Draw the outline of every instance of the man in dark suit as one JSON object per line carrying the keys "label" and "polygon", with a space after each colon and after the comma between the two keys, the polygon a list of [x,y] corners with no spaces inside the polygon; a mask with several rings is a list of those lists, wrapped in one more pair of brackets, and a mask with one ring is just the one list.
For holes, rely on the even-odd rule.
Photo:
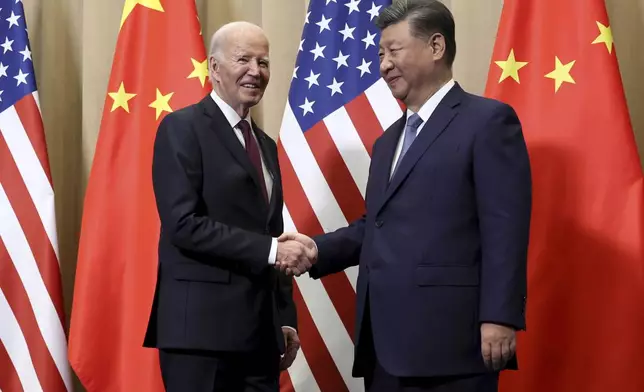
{"label": "man in dark suit", "polygon": [[[528,155],[519,120],[512,108],[505,104],[466,93],[452,78],[452,65],[456,51],[454,22],[450,11],[438,0],[400,0],[381,12],[376,23],[382,30],[380,45],[380,69],[394,96],[406,104],[407,112],[375,142],[366,193],[366,214],[348,227],[311,239],[301,234],[285,234],[279,240],[295,239],[304,243],[317,261],[309,273],[315,279],[359,264],[354,375],[365,377],[366,389],[371,392],[421,391],[448,392],[485,392],[497,390],[498,372],[505,368],[515,368],[515,331],[525,328],[526,269],[531,205],[531,177]],[[279,266],[286,269],[291,263],[284,263]]]}
{"label": "man in dark suit", "polygon": [[308,267],[302,243],[276,241],[283,230],[282,209],[283,203],[276,143],[251,121],[249,110],[260,101],[269,79],[268,41],[259,27],[248,23],[236,22],[224,26],[213,35],[209,58],[209,71],[214,90],[200,102],[167,115],[160,124],[154,146],[153,171],[154,190],[161,223],[158,277],[154,303],[144,345],[159,348],[162,377],[167,391],[220,391],[233,392],[278,391],[279,371],[291,365],[299,346],[296,325],[296,312],[292,297],[292,279],[275,268],[276,262],[289,262],[299,258],[298,264]]}

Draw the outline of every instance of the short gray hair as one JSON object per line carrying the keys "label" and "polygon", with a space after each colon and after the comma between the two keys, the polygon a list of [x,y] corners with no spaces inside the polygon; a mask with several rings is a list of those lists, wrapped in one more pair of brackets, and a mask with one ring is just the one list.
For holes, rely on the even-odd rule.
{"label": "short gray hair", "polygon": [[411,34],[420,39],[429,39],[433,34],[438,33],[444,36],[446,44],[446,57],[447,65],[451,67],[454,61],[456,53],[455,28],[455,22],[452,14],[449,10],[441,1],[435,0],[396,0],[388,7],[383,9],[375,21],[376,26],[382,30],[390,26],[408,19],[411,31]]}
{"label": "short gray hair", "polygon": [[262,32],[264,34],[260,27],[252,23],[244,21],[234,21],[222,25],[212,36],[210,42],[208,55],[211,55],[220,60],[223,49],[231,35],[244,29],[255,29]]}

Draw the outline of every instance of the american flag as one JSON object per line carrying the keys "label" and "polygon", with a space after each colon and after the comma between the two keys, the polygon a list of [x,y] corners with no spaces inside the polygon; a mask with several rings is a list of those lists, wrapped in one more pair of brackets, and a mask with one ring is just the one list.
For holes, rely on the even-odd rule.
{"label": "american flag", "polygon": [[[383,8],[389,6],[392,1],[340,0],[311,0],[307,13],[279,137],[279,158],[283,178],[285,231],[297,231],[310,235],[322,234],[347,225],[364,214],[364,199],[373,142],[391,125],[402,116],[402,109],[379,74],[378,45],[380,34],[373,22]],[[305,275],[296,279],[294,294],[298,310],[299,331],[302,348],[283,383],[283,391],[329,392],[364,391],[363,380],[352,377],[355,294],[357,266],[344,272],[316,281]]]}
{"label": "american flag", "polygon": [[0,0],[0,391],[60,391],[71,390],[71,377],[68,365],[63,306],[54,207],[54,195],[35,78],[23,7],[21,0]]}

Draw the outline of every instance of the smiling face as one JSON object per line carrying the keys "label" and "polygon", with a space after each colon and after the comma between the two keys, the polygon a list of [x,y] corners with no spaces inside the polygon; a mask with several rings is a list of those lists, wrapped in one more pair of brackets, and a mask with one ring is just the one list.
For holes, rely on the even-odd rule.
{"label": "smiling face", "polygon": [[379,52],[380,60],[380,72],[395,97],[401,100],[409,107],[420,107],[432,93],[438,77],[442,74],[443,70],[438,62],[442,59],[445,53],[445,43],[444,38],[441,34],[437,33],[428,38],[421,38],[413,35],[407,19],[386,27],[382,32]]}
{"label": "smiling face", "polygon": [[251,107],[260,102],[270,78],[269,59],[269,45],[266,37],[261,30],[255,26],[242,25],[226,32],[219,45],[209,58],[209,67],[214,88],[218,95],[227,103],[243,118],[245,117]]}

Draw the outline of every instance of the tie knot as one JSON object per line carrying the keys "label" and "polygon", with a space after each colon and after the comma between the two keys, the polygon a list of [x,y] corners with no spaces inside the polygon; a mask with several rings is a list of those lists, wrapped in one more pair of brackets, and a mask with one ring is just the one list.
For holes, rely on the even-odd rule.
{"label": "tie knot", "polygon": [[245,136],[250,134],[250,125],[246,120],[242,119],[238,124],[238,126],[242,132]]}
{"label": "tie knot", "polygon": [[407,127],[415,131],[420,125],[423,121],[421,117],[416,113],[414,113],[408,118]]}

